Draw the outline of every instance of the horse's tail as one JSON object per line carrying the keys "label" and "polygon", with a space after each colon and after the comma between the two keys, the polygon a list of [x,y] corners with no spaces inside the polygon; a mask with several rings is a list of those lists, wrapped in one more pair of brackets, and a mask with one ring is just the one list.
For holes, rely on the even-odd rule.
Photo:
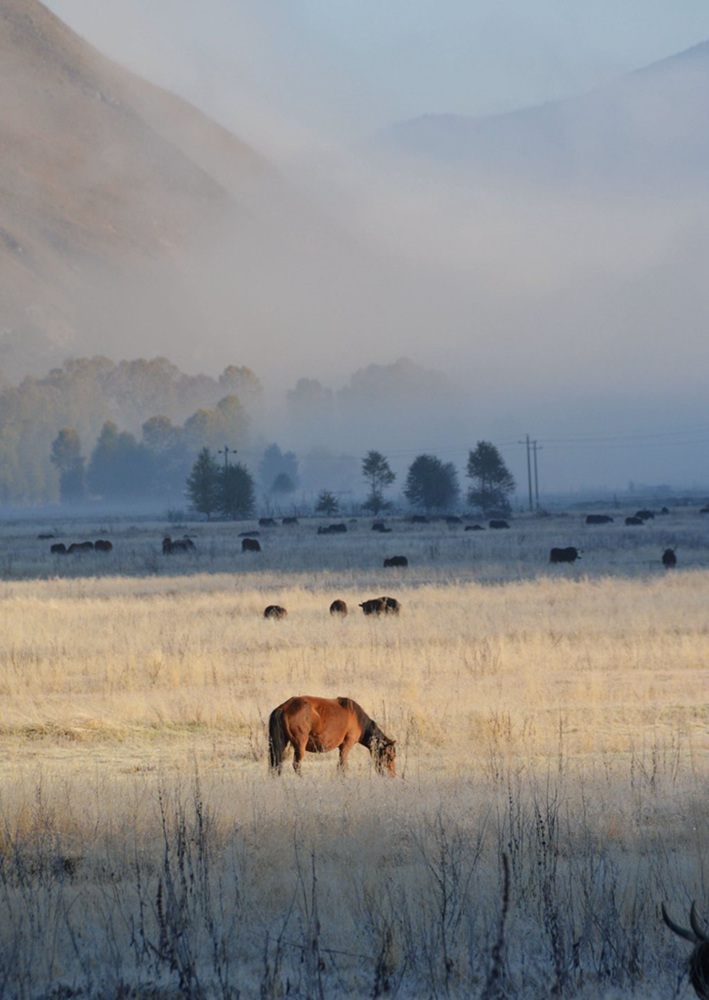
{"label": "horse's tail", "polygon": [[284,720],[284,715],[282,707],[277,707],[271,713],[269,719],[269,758],[270,768],[275,771],[279,771],[282,763],[287,743]]}

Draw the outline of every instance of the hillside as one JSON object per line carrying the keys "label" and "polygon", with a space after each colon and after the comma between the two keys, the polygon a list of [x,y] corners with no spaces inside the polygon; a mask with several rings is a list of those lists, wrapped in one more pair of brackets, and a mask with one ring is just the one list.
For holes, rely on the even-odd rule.
{"label": "hillside", "polygon": [[705,189],[709,159],[709,41],[621,78],[584,95],[488,117],[469,117],[450,114],[428,115],[394,125],[376,136],[373,144],[380,150],[429,160],[431,164],[478,172],[484,175],[534,181],[549,185],[580,185],[680,192],[688,187]]}
{"label": "hillside", "polygon": [[247,217],[248,186],[268,174],[268,166],[256,152],[182,100],[130,74],[96,52],[36,0],[0,0],[0,144],[4,153],[0,167],[0,370],[12,375],[23,366],[32,368],[32,353],[45,371],[47,359],[82,345],[82,337],[100,315],[133,310],[148,325],[155,322],[161,301],[170,303],[168,322],[189,307],[189,301],[180,304],[180,291],[199,245],[228,223],[232,227]]}

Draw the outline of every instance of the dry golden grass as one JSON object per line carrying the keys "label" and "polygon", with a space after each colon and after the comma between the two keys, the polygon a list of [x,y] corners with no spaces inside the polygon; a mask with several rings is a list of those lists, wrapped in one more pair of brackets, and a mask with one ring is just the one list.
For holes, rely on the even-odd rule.
{"label": "dry golden grass", "polygon": [[[374,996],[389,990],[402,996],[495,996],[488,981],[500,914],[506,917],[506,988],[509,995],[538,996],[541,981],[565,996],[626,996],[641,986],[648,998],[681,967],[683,948],[655,919],[659,899],[669,898],[681,920],[693,895],[705,906],[709,752],[709,572],[701,567],[663,573],[630,547],[628,573],[584,573],[579,566],[519,572],[527,552],[543,551],[558,526],[541,539],[486,539],[472,566],[426,554],[448,546],[448,536],[408,539],[408,549],[421,557],[410,573],[377,571],[365,535],[325,551],[320,569],[293,550],[227,574],[219,563],[161,564],[157,576],[144,569],[154,556],[131,535],[136,573],[113,574],[97,561],[83,563],[98,575],[82,576],[73,564],[62,577],[5,580],[0,586],[1,625],[0,856],[5,858],[7,915],[0,936],[24,968],[28,991],[73,978],[85,996],[98,995],[75,943],[79,914],[51,910],[48,900],[71,893],[96,927],[105,995],[146,982],[170,995],[231,995],[226,988],[199,993],[214,941],[234,965],[208,973],[238,984],[244,995],[277,996],[288,981],[293,995]],[[353,696],[397,743],[399,782],[375,778],[365,749],[355,749],[346,781],[336,778],[336,755],[307,756],[301,780],[288,767],[279,781],[267,775],[266,721],[273,706],[294,693]],[[27,885],[42,898],[40,955],[12,937]],[[356,603],[389,592],[403,604],[399,618],[366,618]],[[195,956],[174,955],[164,940],[188,933]],[[318,927],[316,965],[307,965],[302,941]],[[285,622],[266,621],[261,612],[271,602],[289,609]],[[327,608],[336,595],[351,605],[347,619],[331,618]],[[501,857],[511,864],[510,901],[505,905]],[[615,958],[600,958],[613,941]]]}

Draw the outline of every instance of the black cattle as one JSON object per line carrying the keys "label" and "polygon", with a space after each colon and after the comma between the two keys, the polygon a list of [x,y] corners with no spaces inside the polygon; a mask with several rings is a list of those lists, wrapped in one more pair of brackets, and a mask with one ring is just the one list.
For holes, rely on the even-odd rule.
{"label": "black cattle", "polygon": [[45,533],[40,533],[36,536],[38,540],[49,540],[57,536],[52,532],[47,532]]}
{"label": "black cattle", "polygon": [[489,527],[492,529],[507,529],[511,526],[509,524],[506,520],[500,519],[493,519],[489,521]]}
{"label": "black cattle", "polygon": [[276,527],[277,523],[274,518],[270,517],[261,517],[258,522],[260,527]]}
{"label": "black cattle", "polygon": [[550,550],[549,563],[574,563],[580,556],[579,550],[572,545],[567,547],[554,547]]}
{"label": "black cattle", "polygon": [[287,616],[287,612],[284,607],[276,605],[268,605],[265,609],[263,613],[264,618],[274,620],[282,620]]}
{"label": "black cattle", "polygon": [[348,612],[348,607],[345,601],[340,599],[336,599],[331,604],[329,610],[331,615],[347,616]]}
{"label": "black cattle", "polygon": [[671,568],[677,566],[677,558],[674,549],[668,548],[664,550],[662,557],[662,563],[665,568]]}
{"label": "black cattle", "polygon": [[172,554],[181,552],[185,553],[195,551],[196,548],[194,543],[190,538],[186,537],[174,540],[168,536],[163,539],[162,546],[163,554]]}
{"label": "black cattle", "polygon": [[644,521],[654,519],[655,515],[651,510],[643,509],[636,512],[635,516],[639,518]]}
{"label": "black cattle", "polygon": [[605,524],[613,522],[613,517],[603,514],[590,514],[586,516],[585,523],[591,525]]}
{"label": "black cattle", "polygon": [[406,556],[393,556],[384,559],[383,564],[384,568],[395,567],[408,567],[408,560]]}
{"label": "black cattle", "polygon": [[637,516],[627,516],[624,522],[626,526],[633,526],[644,525],[645,521],[641,518]]}
{"label": "black cattle", "polygon": [[392,529],[385,526],[384,522],[378,521],[372,524],[372,530],[381,533],[391,533]]}
{"label": "black cattle", "polygon": [[297,516],[287,516],[282,518],[282,524],[285,526],[298,525],[299,522]]}
{"label": "black cattle", "polygon": [[103,539],[99,539],[94,542],[94,547],[96,551],[106,552],[110,552],[113,548],[113,543],[109,540]]}
{"label": "black cattle", "polygon": [[317,530],[317,534],[338,534],[347,532],[347,526],[343,523],[338,524],[331,524],[328,526],[319,526]]}
{"label": "black cattle", "polygon": [[260,543],[256,538],[246,537],[242,539],[241,547],[243,552],[261,552],[261,547]]}
{"label": "black cattle", "polygon": [[473,525],[466,525],[464,531],[481,531],[485,530],[483,526],[479,524]]}
{"label": "black cattle", "polygon": [[260,532],[256,530],[241,532],[239,535],[240,538],[253,538],[260,537]]}
{"label": "black cattle", "polygon": [[699,1000],[709,1000],[709,934],[700,924],[696,912],[696,905],[692,901],[689,917],[691,930],[684,928],[677,924],[670,918],[664,905],[660,905],[664,922],[674,933],[693,944],[694,948],[689,959],[689,979]]}
{"label": "black cattle", "polygon": [[400,608],[400,603],[395,599],[390,597],[382,596],[382,597],[365,601],[358,605],[362,608],[364,615],[399,614]]}
{"label": "black cattle", "polygon": [[71,543],[67,550],[68,553],[84,552],[93,551],[94,547],[94,543],[90,541],[85,541],[78,543]]}
{"label": "black cattle", "polygon": [[50,551],[53,554],[67,554],[67,549],[65,544],[60,542],[60,543],[51,544]]}

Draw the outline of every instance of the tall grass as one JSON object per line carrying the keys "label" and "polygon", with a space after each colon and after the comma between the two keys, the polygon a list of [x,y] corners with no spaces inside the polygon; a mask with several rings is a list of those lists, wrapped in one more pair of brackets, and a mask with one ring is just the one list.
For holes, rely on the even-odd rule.
{"label": "tall grass", "polygon": [[[504,534],[451,532],[445,525],[395,528],[391,536],[371,538],[366,524],[351,525],[346,538],[316,536],[312,524],[272,534],[261,558],[241,554],[233,526],[199,526],[197,557],[162,557],[159,525],[113,525],[114,553],[57,562],[32,526],[6,526],[2,536],[7,571],[0,586],[2,621],[0,799],[0,997],[477,997],[662,998],[686,989],[686,949],[659,920],[660,900],[682,921],[693,898],[709,913],[707,808],[709,581],[698,547],[684,557],[677,539],[702,530],[688,513],[642,529],[590,528],[563,518],[525,521]],[[364,748],[353,750],[349,776],[337,777],[336,754],[306,757],[300,779],[288,767],[278,780],[267,773],[265,724],[271,707],[295,693],[353,696],[397,743],[398,780],[379,778]],[[360,613],[356,603],[385,592],[403,603],[399,618],[370,619]],[[549,567],[549,544],[578,543],[585,551],[576,566]],[[665,573],[658,558],[670,533],[678,546],[679,570]],[[381,569],[381,553],[409,555],[409,571]],[[284,604],[290,614],[282,623],[262,619],[266,603]],[[332,619],[327,608],[336,595],[351,605],[347,619]],[[108,532],[70,525],[70,535],[105,537]]]}

